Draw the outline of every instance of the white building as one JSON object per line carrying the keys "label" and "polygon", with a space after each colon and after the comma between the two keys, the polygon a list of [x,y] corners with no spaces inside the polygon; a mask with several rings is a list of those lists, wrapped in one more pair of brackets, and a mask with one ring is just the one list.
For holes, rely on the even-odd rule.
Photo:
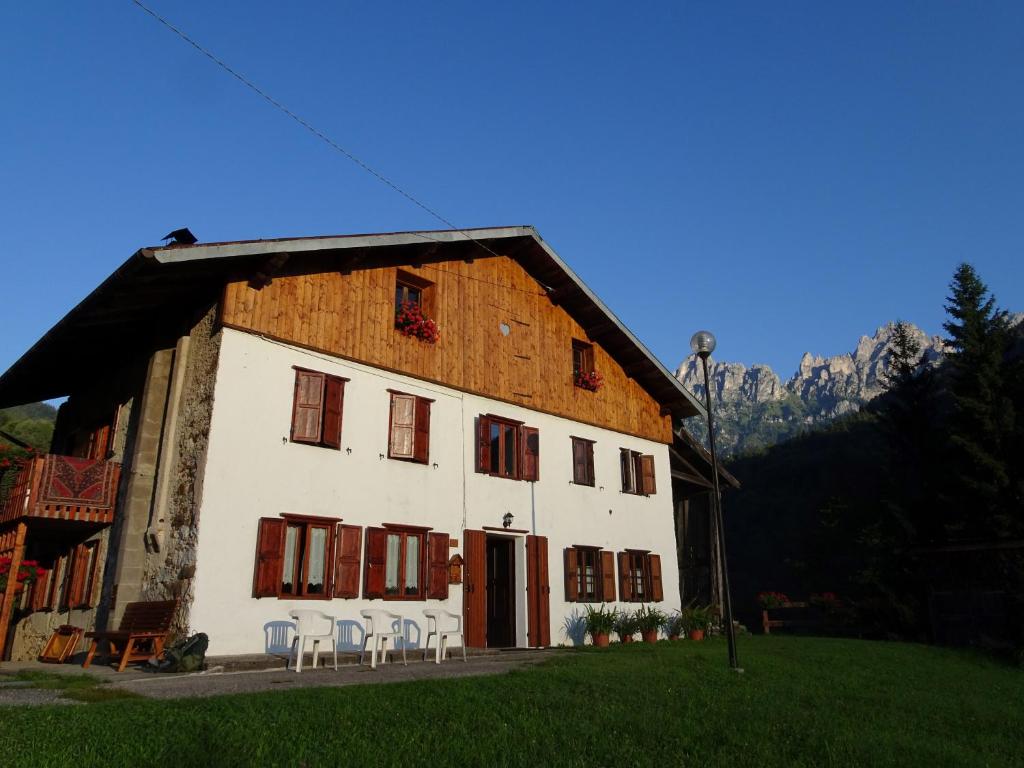
{"label": "white building", "polygon": [[[9,654],[32,657],[53,626],[68,622],[113,628],[130,600],[179,599],[176,629],[208,633],[211,654],[271,653],[290,609],[312,607],[338,617],[340,648],[358,648],[362,638],[360,609],[382,607],[405,616],[405,642],[420,647],[426,630],[423,608],[439,607],[464,615],[468,646],[522,647],[584,642],[580,618],[586,604],[681,606],[673,491],[683,477],[670,453],[679,419],[700,411],[692,397],[562,262],[531,227],[166,246],[139,251],[0,378],[0,406],[70,395],[58,418],[51,461],[66,472],[89,464],[61,464],[65,455],[121,464],[118,494],[107,515],[91,514],[87,498],[57,525],[43,487],[33,507],[0,507],[0,547],[15,553],[38,560],[48,574],[11,602],[16,629]],[[435,324],[401,316],[402,309],[418,309]]]}

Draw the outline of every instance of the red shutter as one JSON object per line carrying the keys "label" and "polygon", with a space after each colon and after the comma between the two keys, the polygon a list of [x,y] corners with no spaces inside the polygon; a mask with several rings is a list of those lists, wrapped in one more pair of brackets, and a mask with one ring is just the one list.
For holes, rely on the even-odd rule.
{"label": "red shutter", "polygon": [[362,540],[362,527],[358,526],[339,524],[337,528],[335,550],[335,566],[333,596],[340,598],[357,598],[359,593],[360,559]]}
{"label": "red shutter", "polygon": [[468,647],[486,647],[487,602],[486,597],[486,534],[482,531],[464,530],[464,578],[463,589],[465,642]]}
{"label": "red shutter", "polygon": [[571,602],[577,602],[579,598],[579,584],[578,561],[576,549],[571,547],[564,550],[565,580],[566,601]]}
{"label": "red shutter", "polygon": [[365,558],[363,598],[368,599],[383,598],[385,574],[387,530],[379,528],[368,528],[366,532],[366,553]]}
{"label": "red shutter", "polygon": [[345,379],[333,376],[326,376],[322,443],[325,445],[337,449],[341,447],[342,417],[344,388]]}
{"label": "red shutter", "polygon": [[528,641],[532,647],[546,647],[550,645],[550,591],[548,575],[547,539],[543,536],[526,536],[527,560]]}
{"label": "red shutter", "polygon": [[661,567],[660,555],[654,554],[648,555],[649,568],[650,572],[649,576],[653,601],[658,602],[664,600]]}
{"label": "red shutter", "polygon": [[411,459],[414,455],[414,436],[416,412],[416,398],[411,395],[392,393],[391,398],[389,437],[389,458]]}
{"label": "red shutter", "polygon": [[615,602],[616,598],[615,577],[615,560],[613,551],[600,551],[602,580],[602,600],[605,602]]}
{"label": "red shutter", "polygon": [[490,419],[486,416],[482,415],[478,417],[478,429],[477,472],[489,473],[491,464],[490,445]]}
{"label": "red shutter", "polygon": [[253,597],[274,597],[278,595],[281,588],[286,520],[278,518],[260,518],[259,523],[257,545],[257,552],[253,591]]}
{"label": "red shutter", "polygon": [[418,462],[425,464],[429,462],[429,445],[431,404],[429,400],[416,397],[415,428],[413,459]]}
{"label": "red shutter", "polygon": [[632,601],[632,583],[630,578],[629,557],[628,553],[624,552],[618,552],[619,578],[619,588],[620,600],[624,602],[628,602]]}
{"label": "red shutter", "polygon": [[652,495],[656,493],[655,472],[655,464],[653,455],[642,455],[640,458],[640,470],[641,478],[640,491],[646,495]]}
{"label": "red shutter", "polygon": [[521,431],[522,457],[522,480],[539,481],[539,430],[532,427],[522,426]]}
{"label": "red shutter", "polygon": [[296,442],[319,443],[321,438],[321,424],[326,378],[325,374],[297,369],[293,405],[291,440]]}
{"label": "red shutter", "polygon": [[438,533],[430,532],[428,536],[428,552],[429,564],[427,588],[427,597],[431,599],[439,599],[443,600],[448,598],[448,563],[449,535],[445,533]]}

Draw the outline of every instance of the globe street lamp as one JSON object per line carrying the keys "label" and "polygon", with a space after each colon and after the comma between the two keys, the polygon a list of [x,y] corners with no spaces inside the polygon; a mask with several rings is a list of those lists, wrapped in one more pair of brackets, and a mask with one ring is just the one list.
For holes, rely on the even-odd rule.
{"label": "globe street lamp", "polygon": [[730,666],[740,672],[736,647],[724,534],[724,528],[721,509],[721,496],[714,434],[712,405],[708,365],[708,358],[715,348],[716,340],[713,334],[708,331],[702,330],[697,332],[691,337],[690,344],[692,350],[702,361],[704,375],[709,444],[710,448],[713,480],[713,500],[712,504],[718,532],[718,544],[721,562],[724,596],[724,607]]}

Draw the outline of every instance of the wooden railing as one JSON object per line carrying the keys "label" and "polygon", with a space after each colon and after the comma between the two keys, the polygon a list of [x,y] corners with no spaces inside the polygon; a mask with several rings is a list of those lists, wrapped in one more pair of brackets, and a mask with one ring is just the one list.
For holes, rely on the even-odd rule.
{"label": "wooden railing", "polygon": [[50,454],[27,460],[5,497],[0,500],[0,525],[26,518],[42,518],[99,524],[113,523],[121,464],[109,461],[80,459]]}

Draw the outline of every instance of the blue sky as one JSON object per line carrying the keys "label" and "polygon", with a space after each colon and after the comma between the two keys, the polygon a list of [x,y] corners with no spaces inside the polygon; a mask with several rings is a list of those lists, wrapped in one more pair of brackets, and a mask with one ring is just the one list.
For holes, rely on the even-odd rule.
{"label": "blue sky", "polygon": [[[784,377],[794,372],[801,353],[842,354],[885,321],[901,317],[939,334],[947,284],[958,261],[972,262],[1006,308],[1024,311],[1024,3],[746,3],[438,3],[244,2],[192,3],[151,0],[152,6],[285,104],[460,227],[531,224],[670,369],[685,357],[691,332],[705,326],[718,334],[720,359],[769,363]],[[7,3],[0,26],[4,107],[0,117],[0,216],[4,272],[0,369],[4,369],[131,253],[186,225],[203,241],[435,228],[441,224],[312,137],[125,0],[100,3]]]}

